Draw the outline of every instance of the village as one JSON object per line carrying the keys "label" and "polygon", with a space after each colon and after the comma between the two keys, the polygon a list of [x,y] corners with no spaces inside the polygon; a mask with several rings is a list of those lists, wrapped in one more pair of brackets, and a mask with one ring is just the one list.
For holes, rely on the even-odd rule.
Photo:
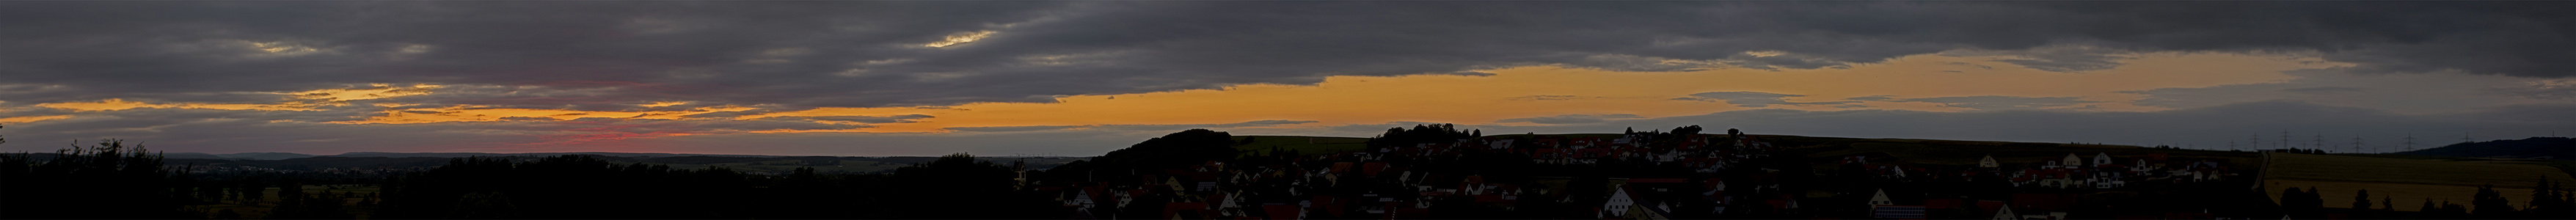
{"label": "village", "polygon": [[[1037,181],[1022,177],[1026,189],[1053,196],[1070,219],[1413,219],[1436,218],[1682,219],[1716,218],[2057,219],[2096,217],[2213,218],[2208,210],[2123,210],[2098,213],[2078,196],[2084,192],[2215,185],[2244,174],[2221,161],[2176,159],[2160,153],[2120,157],[2107,152],[2066,152],[2064,157],[2041,161],[1999,161],[1990,154],[1972,165],[1897,164],[1884,157],[1852,156],[1810,158],[1791,148],[1731,129],[1725,134],[1697,134],[1697,125],[1668,131],[1629,131],[1616,135],[1468,135],[1448,141],[1378,143],[1359,151],[1306,153],[1293,151],[1252,152],[1233,160],[1211,160],[1188,166],[1135,172],[1127,179],[1089,179],[1085,181]],[[1444,129],[1437,125],[1417,129]]]}

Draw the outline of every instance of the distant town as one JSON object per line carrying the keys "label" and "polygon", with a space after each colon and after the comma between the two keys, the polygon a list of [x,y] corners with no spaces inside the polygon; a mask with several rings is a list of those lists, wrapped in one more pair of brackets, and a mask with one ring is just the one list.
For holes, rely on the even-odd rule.
{"label": "distant town", "polygon": [[[1118,219],[2187,219],[2552,219],[2570,216],[2569,170],[2576,162],[2544,156],[2417,155],[2446,152],[2470,155],[2567,146],[2566,137],[2465,143],[2397,154],[2338,154],[2315,149],[2228,151],[2090,144],[1846,138],[1748,134],[1738,129],[1714,131],[1695,126],[1601,134],[1487,134],[1443,124],[1393,128],[1375,137],[1238,136],[1202,128],[1178,132],[1094,157],[861,157],[591,153],[357,153],[331,156],[254,154],[275,160],[207,155],[169,158],[111,141],[55,153],[7,154],[10,204],[53,205],[33,202],[55,197],[75,201],[159,197],[161,206],[104,207],[74,206],[28,216],[63,217],[267,219],[554,218],[899,218]],[[97,165],[102,161],[158,164],[148,167]],[[122,197],[69,194],[75,192],[125,192]]]}

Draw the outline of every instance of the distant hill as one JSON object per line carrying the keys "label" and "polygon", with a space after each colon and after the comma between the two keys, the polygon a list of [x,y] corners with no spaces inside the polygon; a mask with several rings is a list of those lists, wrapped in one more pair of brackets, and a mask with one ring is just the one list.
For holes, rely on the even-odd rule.
{"label": "distant hill", "polygon": [[298,158],[316,157],[316,155],[276,152],[254,152],[252,153],[238,153],[214,155],[226,158],[235,159],[272,160],[280,160]]}
{"label": "distant hill", "polygon": [[660,157],[709,156],[728,157],[744,157],[765,158],[788,157],[792,156],[758,155],[732,155],[710,154],[685,154],[663,153],[629,153],[607,152],[571,152],[549,153],[405,153],[383,152],[351,152],[329,156],[336,157],[389,157],[393,158],[410,157],[440,157],[444,158],[457,157],[493,157],[516,156],[533,156],[537,157],[563,155],[595,155],[619,157],[632,157],[637,158]]}
{"label": "distant hill", "polygon": [[212,154],[200,153],[164,153],[163,156],[170,159],[232,159]]}
{"label": "distant hill", "polygon": [[2493,158],[2542,159],[2565,160],[2576,160],[2576,138],[2554,137],[2533,137],[2519,140],[2502,140],[2460,143],[2436,148],[2412,151],[2400,152],[2395,154],[2414,155]]}
{"label": "distant hill", "polygon": [[[687,168],[726,167],[739,172],[762,174],[784,173],[797,168],[809,167],[825,173],[850,173],[883,172],[906,166],[933,161],[938,157],[918,156],[865,157],[821,156],[735,155],[650,153],[582,152],[552,153],[411,153],[355,152],[345,154],[317,156],[288,153],[249,153],[220,155],[200,153],[162,153],[166,164],[217,167],[224,169],[251,168],[309,171],[334,168],[421,168],[445,165],[452,159],[464,157],[485,157],[509,160],[527,160],[564,155],[585,155],[617,163],[639,163]],[[1001,164],[1024,163],[1026,168],[1043,170],[1090,157],[978,157]],[[60,156],[53,153],[29,153],[33,159],[44,160]],[[263,156],[276,159],[244,158],[251,156]]]}

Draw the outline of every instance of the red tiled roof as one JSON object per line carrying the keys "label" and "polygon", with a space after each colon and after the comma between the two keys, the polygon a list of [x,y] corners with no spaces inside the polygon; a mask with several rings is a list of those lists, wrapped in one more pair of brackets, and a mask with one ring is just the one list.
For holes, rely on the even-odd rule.
{"label": "red tiled roof", "polygon": [[1630,179],[1626,182],[1631,183],[1686,183],[1688,179],[1676,178],[1638,178],[1636,179]]}

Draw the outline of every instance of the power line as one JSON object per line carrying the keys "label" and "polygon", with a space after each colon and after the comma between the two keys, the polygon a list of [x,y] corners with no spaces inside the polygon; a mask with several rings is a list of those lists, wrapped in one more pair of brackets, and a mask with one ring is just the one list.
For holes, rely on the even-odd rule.
{"label": "power line", "polygon": [[2290,137],[2290,133],[2285,130],[2281,132],[2281,144],[2280,142],[2281,149],[2287,149],[2291,148],[2290,141],[2291,143]]}
{"label": "power line", "polygon": [[2315,135],[2312,143],[2312,147],[2320,150],[2324,150],[2324,143],[2322,139],[2322,135]]}
{"label": "power line", "polygon": [[2414,139],[2416,139],[2411,136],[2411,132],[2403,139],[2405,140],[2402,145],[2402,152],[2407,151],[2415,151],[2414,144],[2415,144]]}
{"label": "power line", "polygon": [[2249,136],[2249,142],[2248,148],[2251,150],[2259,151],[2261,146],[2259,142],[2259,132]]}

